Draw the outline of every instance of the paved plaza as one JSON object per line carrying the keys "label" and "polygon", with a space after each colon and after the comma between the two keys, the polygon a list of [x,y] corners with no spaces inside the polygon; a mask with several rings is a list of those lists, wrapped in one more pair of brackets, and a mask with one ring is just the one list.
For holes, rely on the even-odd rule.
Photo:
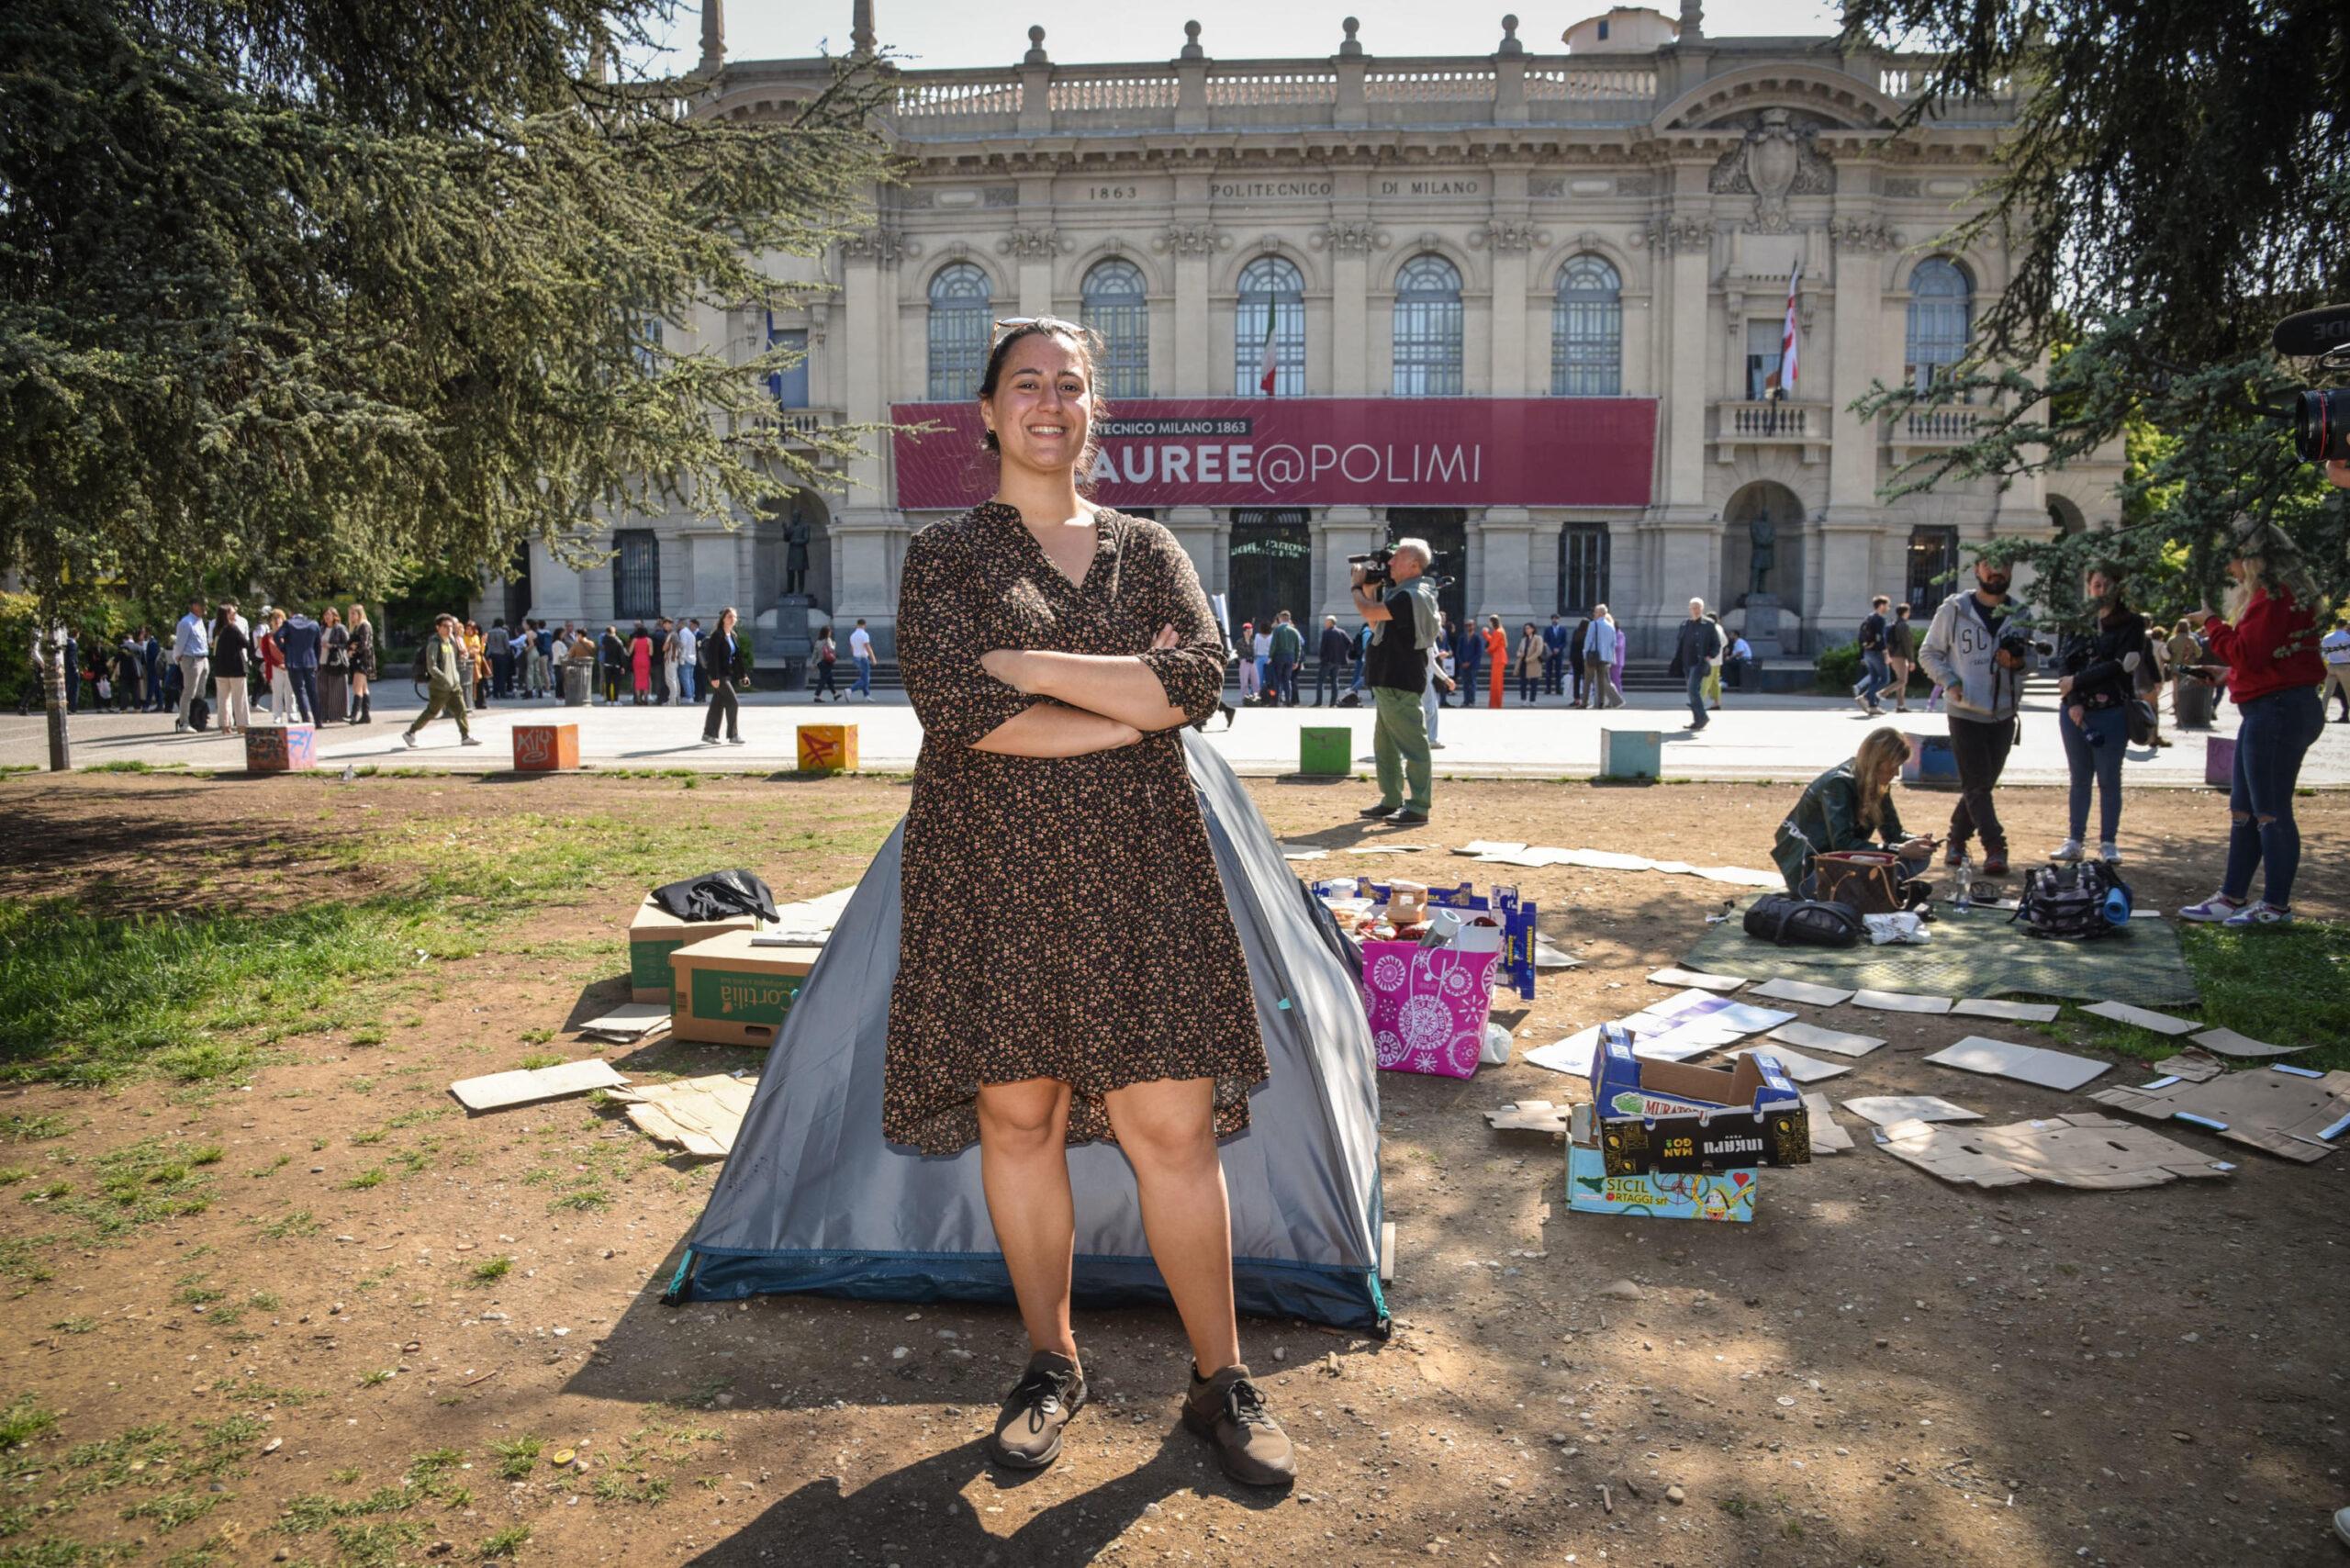
{"label": "paved plaza", "polygon": [[[497,703],[473,716],[482,747],[461,748],[453,723],[436,721],[411,752],[399,737],[419,706],[408,682],[378,686],[376,722],[367,726],[330,725],[319,734],[319,765],[421,767],[468,772],[502,771],[511,766],[510,731],[516,723],[576,722],[583,765],[595,769],[691,769],[766,772],[794,767],[799,723],[856,723],[861,764],[867,770],[909,771],[920,745],[921,724],[901,692],[847,704],[813,704],[804,694],[757,693],[744,704],[742,746],[704,747],[699,742],[702,710],[634,706],[565,708],[551,701]],[[1555,699],[1535,708],[1445,710],[1439,723],[1438,777],[1589,778],[1598,772],[1603,728],[1650,729],[1662,733],[1666,778],[1803,780],[1849,756],[1871,723],[1850,702],[1807,697],[1733,698],[1702,734],[1686,731],[1687,711],[1678,697],[1635,693],[1617,712],[1576,711]],[[79,767],[129,762],[209,770],[241,767],[242,745],[233,738],[173,732],[171,716],[82,713],[73,719],[73,761]],[[1296,770],[1301,727],[1336,723],[1352,729],[1360,770],[1371,767],[1371,710],[1308,708],[1241,711],[1231,728],[1214,727],[1209,737],[1242,774],[1270,775]],[[2131,751],[2126,786],[2194,787],[2203,782],[2206,735],[2232,736],[2235,711],[2223,707],[2215,731],[2186,733],[2162,752]],[[2006,779],[2016,784],[2061,783],[2067,778],[2052,700],[2030,701]],[[2350,785],[2350,725],[2329,724],[2303,767],[2305,787]],[[46,765],[45,724],[39,714],[0,716],[0,765]],[[1946,734],[1944,719],[1914,707],[1884,720],[1919,735]]]}

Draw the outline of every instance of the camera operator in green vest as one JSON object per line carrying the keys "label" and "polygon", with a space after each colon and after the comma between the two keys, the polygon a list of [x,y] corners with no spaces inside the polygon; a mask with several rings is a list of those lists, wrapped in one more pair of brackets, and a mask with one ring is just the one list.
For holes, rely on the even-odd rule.
{"label": "camera operator in green vest", "polygon": [[1432,804],[1432,764],[1423,700],[1430,676],[1428,652],[1435,644],[1438,616],[1433,586],[1424,578],[1433,555],[1426,541],[1406,537],[1382,553],[1349,558],[1354,609],[1371,626],[1371,640],[1364,658],[1364,678],[1375,700],[1374,756],[1382,799],[1360,814],[1403,826],[1427,823]]}

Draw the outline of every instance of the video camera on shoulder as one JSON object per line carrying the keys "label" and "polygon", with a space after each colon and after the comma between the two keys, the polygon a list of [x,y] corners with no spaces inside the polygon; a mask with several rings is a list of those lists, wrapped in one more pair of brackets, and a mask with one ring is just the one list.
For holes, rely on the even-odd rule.
{"label": "video camera on shoulder", "polygon": [[[2316,464],[2350,460],[2350,388],[2300,388],[2289,409],[2264,409],[2270,416],[2292,420],[2297,454],[2305,461]],[[2350,368],[2350,302],[2325,306],[2286,318],[2274,329],[2273,344],[2279,356],[2314,359],[2319,374],[2337,375]]]}
{"label": "video camera on shoulder", "polygon": [[1361,568],[1366,587],[1392,581],[1392,563],[1394,553],[1393,545],[1368,554],[1347,556],[1349,568]]}

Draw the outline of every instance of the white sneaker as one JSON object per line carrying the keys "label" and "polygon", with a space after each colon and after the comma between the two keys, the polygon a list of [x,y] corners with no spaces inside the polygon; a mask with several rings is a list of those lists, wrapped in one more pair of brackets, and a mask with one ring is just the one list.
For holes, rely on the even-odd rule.
{"label": "white sneaker", "polygon": [[701,745],[713,747],[722,744],[716,736],[704,736],[700,742]]}
{"label": "white sneaker", "polygon": [[2293,917],[2291,912],[2264,902],[2245,905],[2221,924],[2228,929],[2246,929],[2292,924]]}
{"label": "white sneaker", "polygon": [[2079,862],[2084,857],[2083,846],[2079,840],[2069,838],[2050,854],[2049,859],[2058,862]]}
{"label": "white sneaker", "polygon": [[2117,846],[2110,841],[2100,842],[2098,849],[2098,858],[2109,865],[2119,865],[2121,859]]}
{"label": "white sneaker", "polygon": [[469,734],[462,738],[461,745],[464,746],[479,746],[485,744],[480,738]]}
{"label": "white sneaker", "polygon": [[2219,923],[2227,921],[2244,907],[2243,903],[2221,893],[2216,893],[2199,903],[2181,909],[2177,913],[2180,920],[2195,923]]}
{"label": "white sneaker", "polygon": [[408,749],[414,749],[417,745],[416,737],[412,732],[404,731],[401,737],[404,744]]}
{"label": "white sneaker", "polygon": [[730,738],[727,744],[739,746],[746,744],[744,740],[738,736]]}

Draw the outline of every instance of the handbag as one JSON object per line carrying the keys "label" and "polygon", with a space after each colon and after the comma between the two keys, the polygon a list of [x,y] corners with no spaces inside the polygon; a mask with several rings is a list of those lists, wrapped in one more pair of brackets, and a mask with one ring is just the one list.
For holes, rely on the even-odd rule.
{"label": "handbag", "polygon": [[2125,711],[2128,737],[2131,744],[2142,747],[2151,745],[2158,731],[2157,716],[2153,704],[2143,697],[2133,697],[2125,703]]}
{"label": "handbag", "polygon": [[1816,855],[1813,865],[1818,900],[1843,904],[1862,914],[1896,913],[1909,906],[1897,856],[1882,851],[1830,851]]}
{"label": "handbag", "polygon": [[1782,894],[1769,894],[1757,899],[1745,912],[1742,926],[1749,936],[1778,945],[1804,945],[1852,948],[1866,938],[1863,918],[1847,904],[1814,900],[1803,900]]}

